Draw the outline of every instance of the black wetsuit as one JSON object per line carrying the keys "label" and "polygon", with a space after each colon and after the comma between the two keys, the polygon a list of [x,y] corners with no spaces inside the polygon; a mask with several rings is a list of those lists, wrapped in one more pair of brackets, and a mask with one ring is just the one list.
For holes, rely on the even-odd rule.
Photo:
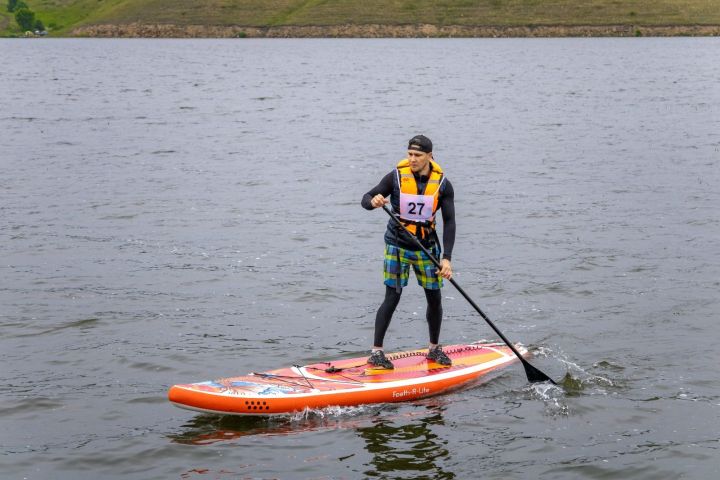
{"label": "black wetsuit", "polygon": [[[454,200],[454,191],[451,183],[446,178],[440,188],[438,200],[438,210],[442,211],[443,225],[443,233],[442,237],[443,249],[442,258],[450,260],[454,244],[456,230]],[[375,323],[374,346],[383,347],[384,337],[400,298],[402,290],[386,285],[385,299],[378,310]],[[397,173],[395,169],[382,178],[381,182],[363,196],[361,204],[365,209],[372,210],[371,199],[379,193],[386,197],[390,194],[392,207],[395,212],[399,211],[399,200],[400,188],[397,181]],[[429,330],[430,343],[438,345],[442,318],[441,290],[424,289],[428,305],[426,314]],[[415,251],[419,248],[408,238],[406,233],[401,231],[394,221],[390,218],[385,234],[385,242],[401,248]],[[428,180],[427,176],[414,175],[419,192],[424,192]]]}

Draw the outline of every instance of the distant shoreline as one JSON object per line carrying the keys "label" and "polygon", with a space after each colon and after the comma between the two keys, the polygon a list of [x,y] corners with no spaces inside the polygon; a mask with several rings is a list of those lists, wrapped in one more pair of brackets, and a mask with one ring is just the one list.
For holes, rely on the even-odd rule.
{"label": "distant shoreline", "polygon": [[123,24],[88,25],[74,28],[68,36],[110,38],[312,38],[490,38],[563,37],[629,37],[638,36],[661,37],[686,36],[720,36],[720,25],[537,25],[515,26],[439,26],[427,24],[417,25],[359,25],[353,24],[326,26],[281,26],[259,27],[203,25],[147,24]]}

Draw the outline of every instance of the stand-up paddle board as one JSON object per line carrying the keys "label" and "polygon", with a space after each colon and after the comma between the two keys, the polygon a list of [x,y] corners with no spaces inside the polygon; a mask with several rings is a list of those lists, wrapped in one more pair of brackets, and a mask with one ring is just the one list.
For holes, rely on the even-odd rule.
{"label": "stand-up paddle board", "polygon": [[[378,369],[366,363],[367,357],[355,358],[298,366],[199,383],[173,385],[167,394],[170,401],[179,407],[204,412],[237,415],[262,415],[285,414],[308,409],[317,409],[332,406],[355,406],[363,404],[409,401],[439,394],[483,378],[486,374],[519,359],[505,344],[491,343],[473,343],[475,344],[446,346],[442,349],[452,361],[452,366],[444,366],[426,358],[427,349],[393,353],[386,356],[395,365],[393,370]],[[516,349],[524,356],[528,351],[518,344]]]}

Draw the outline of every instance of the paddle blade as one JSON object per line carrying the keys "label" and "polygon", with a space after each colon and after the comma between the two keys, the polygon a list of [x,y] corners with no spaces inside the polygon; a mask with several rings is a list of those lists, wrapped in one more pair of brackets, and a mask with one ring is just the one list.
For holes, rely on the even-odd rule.
{"label": "paddle blade", "polygon": [[549,382],[554,385],[558,384],[541,371],[536,368],[524,359],[522,361],[529,382],[533,383],[544,382]]}

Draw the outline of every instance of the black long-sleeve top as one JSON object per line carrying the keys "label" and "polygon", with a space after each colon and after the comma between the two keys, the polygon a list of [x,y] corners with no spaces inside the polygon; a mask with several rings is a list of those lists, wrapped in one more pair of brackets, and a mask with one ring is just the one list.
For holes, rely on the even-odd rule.
{"label": "black long-sleeve top", "polygon": [[[440,188],[438,203],[438,210],[442,211],[443,225],[443,233],[442,237],[443,249],[443,258],[451,260],[455,239],[456,229],[454,199],[454,190],[449,180],[446,177]],[[399,212],[399,195],[400,191],[395,170],[393,170],[382,178],[379,184],[365,194],[362,199],[361,204],[366,210],[372,210],[371,199],[379,193],[386,197],[391,196],[392,211]],[[410,250],[417,250],[415,244],[400,231],[398,226],[390,218],[384,237],[386,243]],[[424,191],[429,177],[414,174],[419,191]]]}

